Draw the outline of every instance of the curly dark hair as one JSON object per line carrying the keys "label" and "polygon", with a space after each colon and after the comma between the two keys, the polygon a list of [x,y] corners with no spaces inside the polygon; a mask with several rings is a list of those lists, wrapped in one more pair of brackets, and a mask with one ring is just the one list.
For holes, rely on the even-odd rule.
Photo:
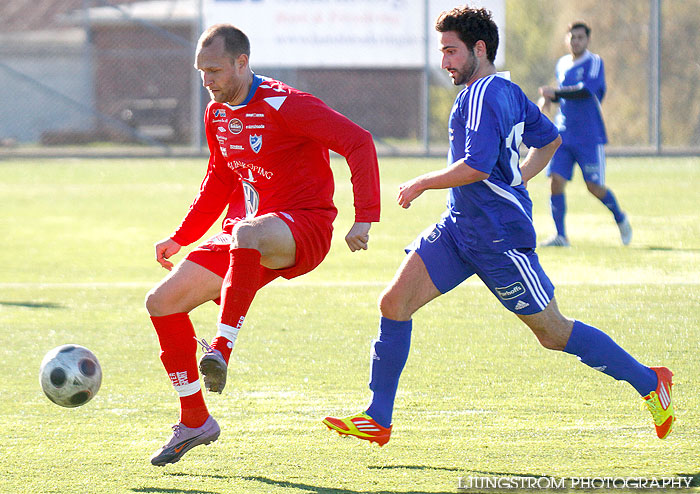
{"label": "curly dark hair", "polygon": [[584,22],[582,21],[575,21],[568,25],[567,32],[570,32],[575,29],[584,29],[585,33],[586,33],[586,37],[590,37],[591,28]]}
{"label": "curly dark hair", "polygon": [[492,63],[494,62],[499,42],[498,28],[492,17],[491,12],[483,8],[478,9],[465,7],[457,7],[449,11],[442,12],[436,22],[435,29],[440,32],[456,31],[460,40],[464,42],[468,49],[472,50],[478,40],[483,40],[486,46],[488,60]]}

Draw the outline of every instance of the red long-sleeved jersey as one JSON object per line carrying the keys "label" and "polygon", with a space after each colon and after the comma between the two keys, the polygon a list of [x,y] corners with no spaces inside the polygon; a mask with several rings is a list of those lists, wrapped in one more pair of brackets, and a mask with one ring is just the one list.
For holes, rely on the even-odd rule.
{"label": "red long-sleeved jersey", "polygon": [[207,171],[198,194],[184,219],[171,238],[181,245],[191,244],[203,236],[228,204],[228,209],[222,228],[229,232],[237,220],[269,213],[299,210],[318,210],[335,217],[337,211],[333,203],[334,182],[329,159],[329,149],[345,157],[350,168],[354,196],[355,222],[379,222],[380,206],[379,174],[375,147],[371,135],[366,131],[310,94],[295,89],[279,81],[255,75],[246,101],[237,106],[210,101],[205,113],[205,127],[210,156]]}

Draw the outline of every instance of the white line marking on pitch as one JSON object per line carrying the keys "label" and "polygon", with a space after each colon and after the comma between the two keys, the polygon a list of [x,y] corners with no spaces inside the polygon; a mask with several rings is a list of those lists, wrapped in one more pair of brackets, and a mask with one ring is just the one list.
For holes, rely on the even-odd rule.
{"label": "white line marking on pitch", "polygon": [[[6,282],[0,282],[0,289],[12,289],[29,288],[38,289],[61,288],[151,288],[159,282],[136,281],[138,282]],[[581,281],[568,281],[554,282],[554,286],[662,286],[666,285],[673,286],[695,286],[700,285],[700,280],[608,280],[597,280],[589,281],[583,280]],[[386,287],[390,281],[337,281],[297,280],[276,280],[267,286],[279,288],[294,287]],[[473,286],[483,286],[482,282],[476,279],[467,281],[462,285]]]}

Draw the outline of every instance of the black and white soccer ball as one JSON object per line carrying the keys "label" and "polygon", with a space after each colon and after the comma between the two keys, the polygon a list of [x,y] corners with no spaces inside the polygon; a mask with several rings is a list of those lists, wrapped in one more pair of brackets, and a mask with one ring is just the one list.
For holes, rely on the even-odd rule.
{"label": "black and white soccer ball", "polygon": [[53,349],[46,354],[42,362],[40,370],[40,383],[45,394],[54,403],[64,407],[73,408],[83,405],[92,399],[100,388],[102,377],[102,371],[98,359],[88,348],[73,344],[66,344]]}

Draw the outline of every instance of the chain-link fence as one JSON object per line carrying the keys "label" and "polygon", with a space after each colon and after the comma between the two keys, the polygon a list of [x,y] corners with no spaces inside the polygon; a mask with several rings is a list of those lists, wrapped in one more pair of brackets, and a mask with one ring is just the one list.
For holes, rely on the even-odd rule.
{"label": "chain-link fence", "polygon": [[[0,155],[64,154],[81,153],[125,155],[206,154],[201,122],[206,97],[193,64],[196,40],[206,19],[203,10],[207,2],[264,7],[267,0],[6,0],[0,8]],[[555,59],[566,53],[564,39],[567,23],[582,18],[593,27],[590,49],[604,58],[609,91],[603,104],[612,153],[698,153],[700,149],[700,66],[697,55],[700,1],[668,0],[565,0],[503,0],[505,26],[501,25],[505,62],[503,67],[534,101],[538,86],[553,83]],[[373,133],[383,154],[443,154],[447,144],[446,120],[457,90],[433,58],[413,64],[387,62],[347,66],[331,62],[299,65],[259,63],[263,58],[254,43],[251,64],[256,72],[279,79],[316,95]],[[384,10],[412,8],[430,13],[430,0],[385,0]],[[413,25],[412,39],[434,37],[431,20]],[[305,1],[289,1],[289,16],[277,22],[291,22]],[[428,43],[417,48],[416,59],[423,59]],[[330,6],[339,0],[305,2]],[[235,19],[222,18],[217,21],[236,23]],[[359,53],[372,60],[374,53]],[[267,22],[263,14],[255,21]]]}

